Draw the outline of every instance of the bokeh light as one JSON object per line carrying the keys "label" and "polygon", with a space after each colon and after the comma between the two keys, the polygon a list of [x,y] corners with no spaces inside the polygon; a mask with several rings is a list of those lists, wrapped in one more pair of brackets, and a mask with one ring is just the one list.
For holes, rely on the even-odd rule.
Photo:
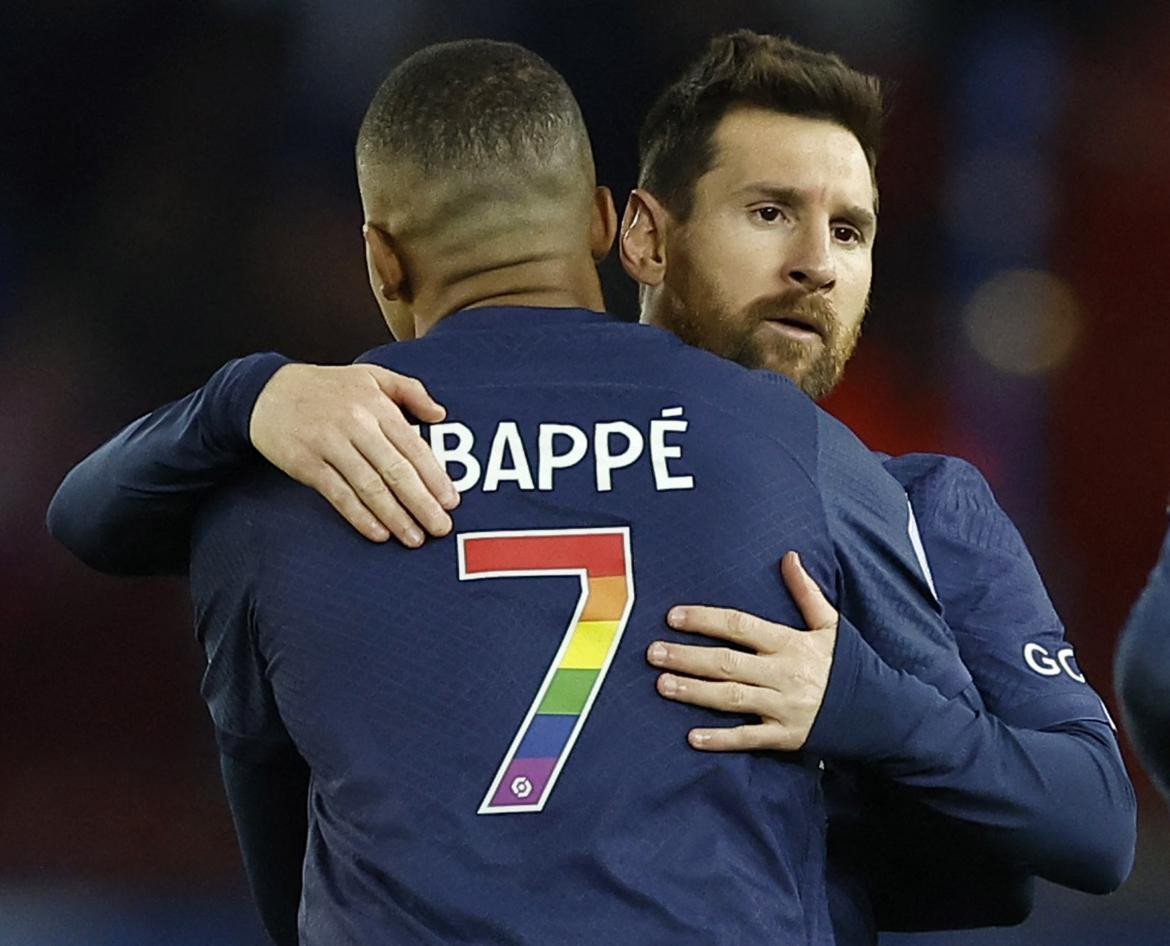
{"label": "bokeh light", "polygon": [[1044,374],[1066,363],[1074,349],[1080,331],[1081,313],[1074,292],[1065,281],[1049,272],[1031,269],[1015,269],[998,273],[977,289],[964,310],[963,324],[968,342],[985,361],[1003,373],[1024,376]]}

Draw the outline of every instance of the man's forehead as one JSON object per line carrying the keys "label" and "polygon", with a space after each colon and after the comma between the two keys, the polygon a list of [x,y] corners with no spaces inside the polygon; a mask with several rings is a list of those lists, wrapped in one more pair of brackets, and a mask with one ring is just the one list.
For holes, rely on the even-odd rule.
{"label": "man's forehead", "polygon": [[715,151],[712,169],[722,185],[736,190],[753,181],[764,180],[812,195],[820,192],[829,198],[872,207],[874,203],[873,179],[863,149],[855,136],[844,127],[830,120],[785,114],[762,108],[743,108],[732,109],[720,122],[713,137]]}

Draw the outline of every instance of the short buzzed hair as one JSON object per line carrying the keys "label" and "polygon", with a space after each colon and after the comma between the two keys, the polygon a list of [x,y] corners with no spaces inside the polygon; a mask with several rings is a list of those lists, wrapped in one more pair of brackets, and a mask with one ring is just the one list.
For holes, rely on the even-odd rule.
{"label": "short buzzed hair", "polygon": [[379,168],[408,167],[425,175],[466,176],[477,180],[508,179],[531,182],[550,190],[548,176],[585,166],[592,175],[592,158],[585,125],[577,102],[563,77],[540,56],[516,44],[479,39],[431,45],[412,55],[397,66],[379,87],[368,109],[358,135],[356,155],[361,174],[376,174]]}
{"label": "short buzzed hair", "polygon": [[735,107],[757,107],[787,114],[831,121],[851,132],[858,140],[873,176],[875,171],[885,110],[880,80],[850,68],[838,56],[813,50],[783,37],[743,30],[713,38],[705,52],[653,103],[639,134],[639,184],[658,198],[676,218],[685,221],[693,210],[695,182],[715,164],[714,132],[722,118]]}

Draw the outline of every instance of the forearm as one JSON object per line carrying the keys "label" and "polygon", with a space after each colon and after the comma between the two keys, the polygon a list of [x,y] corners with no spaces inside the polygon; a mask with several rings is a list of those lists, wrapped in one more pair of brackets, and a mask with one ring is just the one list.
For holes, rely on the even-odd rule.
{"label": "forearm", "polygon": [[309,768],[301,759],[269,765],[246,762],[221,752],[221,770],[246,873],[263,924],[277,946],[297,946],[297,925],[307,833],[307,799],[309,780]]}
{"label": "forearm", "polygon": [[278,368],[288,360],[270,352],[232,361],[217,371],[203,388],[134,422],[72,469],[56,492],[48,511],[47,524],[52,535],[92,568],[115,574],[181,574],[187,571],[189,536],[195,509],[202,497],[253,456],[247,427],[257,395]]}
{"label": "forearm", "polygon": [[936,812],[978,829],[977,836],[987,849],[1019,869],[1083,891],[1102,892],[1115,888],[1127,874],[1132,863],[1136,804],[1109,728],[1096,722],[1078,722],[1041,732],[1008,726],[959,697],[948,700],[930,686],[883,663],[847,622],[842,621],[828,692],[807,748],[831,759],[864,764]]}

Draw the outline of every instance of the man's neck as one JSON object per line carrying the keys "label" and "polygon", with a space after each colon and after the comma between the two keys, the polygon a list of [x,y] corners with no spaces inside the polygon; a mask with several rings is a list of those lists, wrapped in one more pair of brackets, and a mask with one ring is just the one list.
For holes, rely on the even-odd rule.
{"label": "man's neck", "polygon": [[604,312],[605,305],[596,268],[591,258],[580,260],[553,257],[520,262],[504,267],[464,275],[443,285],[430,297],[421,294],[415,305],[415,321],[416,337],[421,337],[443,317],[464,309],[493,306],[553,308],[583,308]]}

